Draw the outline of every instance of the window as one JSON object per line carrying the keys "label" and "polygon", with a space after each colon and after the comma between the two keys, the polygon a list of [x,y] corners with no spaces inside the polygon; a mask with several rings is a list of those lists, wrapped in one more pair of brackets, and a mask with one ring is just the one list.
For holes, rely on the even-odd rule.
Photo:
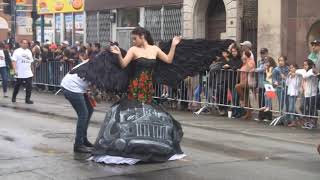
{"label": "window", "polygon": [[83,42],[84,34],[84,16],[81,12],[80,14],[76,14],[74,15],[75,17],[74,16],[75,22],[75,29],[74,40],[76,41]]}
{"label": "window", "polygon": [[72,42],[73,26],[73,15],[71,14],[65,14],[64,16],[65,30],[64,28],[65,35],[64,40],[68,41],[70,45],[71,44],[74,42]]}
{"label": "window", "polygon": [[118,27],[137,27],[139,24],[139,9],[119,9],[117,15],[117,23]]}
{"label": "window", "polygon": [[55,17],[55,42],[58,44],[62,43],[60,42],[61,34],[61,16],[58,14],[56,14]]}

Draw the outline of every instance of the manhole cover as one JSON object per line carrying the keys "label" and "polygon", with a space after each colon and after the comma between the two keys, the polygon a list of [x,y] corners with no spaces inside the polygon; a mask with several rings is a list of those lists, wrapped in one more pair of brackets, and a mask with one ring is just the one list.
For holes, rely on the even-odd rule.
{"label": "manhole cover", "polygon": [[74,138],[74,134],[72,133],[46,133],[48,134],[44,134],[43,137],[51,139],[69,139]]}

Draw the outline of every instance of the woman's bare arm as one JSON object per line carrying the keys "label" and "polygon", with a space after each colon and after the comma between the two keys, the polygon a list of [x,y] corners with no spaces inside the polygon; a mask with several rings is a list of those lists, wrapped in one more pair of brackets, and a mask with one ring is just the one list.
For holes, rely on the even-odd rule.
{"label": "woman's bare arm", "polygon": [[168,55],[163,52],[160,48],[157,48],[157,57],[164,62],[168,64],[171,64],[173,60],[175,54],[176,46],[180,43],[181,39],[181,37],[175,36],[172,41],[171,47],[169,52]]}
{"label": "woman's bare arm", "polygon": [[121,52],[122,51],[118,48],[120,47],[114,46],[111,47],[111,52],[118,55],[118,57],[121,67],[123,68],[127,67],[130,62],[131,62],[134,57],[134,53],[133,53],[134,51],[132,46],[127,52],[126,56],[123,59]]}

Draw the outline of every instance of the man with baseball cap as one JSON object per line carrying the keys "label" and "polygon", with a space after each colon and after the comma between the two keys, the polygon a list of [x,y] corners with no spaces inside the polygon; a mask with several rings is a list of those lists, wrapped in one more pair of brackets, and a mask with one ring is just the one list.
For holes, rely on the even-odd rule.
{"label": "man with baseball cap", "polygon": [[251,57],[254,61],[255,60],[254,57],[254,56],[251,50],[252,48],[252,43],[249,41],[245,41],[241,43],[240,43],[242,51],[242,52],[246,51],[250,51],[251,55],[250,59]]}
{"label": "man with baseball cap", "polygon": [[312,51],[308,57],[308,59],[312,60],[315,64],[318,70],[320,70],[320,40],[315,40],[311,42]]}

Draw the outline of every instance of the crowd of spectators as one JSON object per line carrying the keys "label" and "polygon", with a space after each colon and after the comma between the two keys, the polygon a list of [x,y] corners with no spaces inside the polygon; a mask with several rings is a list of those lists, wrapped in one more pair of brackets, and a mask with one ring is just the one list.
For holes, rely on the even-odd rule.
{"label": "crowd of spectators", "polygon": [[[232,111],[231,117],[236,118],[251,119],[259,121],[271,121],[276,113],[280,116],[284,116],[287,125],[292,126],[302,126],[311,129],[317,127],[317,111],[320,107],[319,79],[320,65],[320,41],[316,40],[310,43],[312,48],[310,55],[301,63],[300,67],[296,64],[288,64],[288,60],[286,56],[281,56],[276,59],[270,56],[268,48],[261,48],[259,52],[259,60],[252,51],[252,44],[249,40],[239,44],[234,43],[227,49],[223,49],[220,56],[215,59],[211,65],[207,73],[202,73],[195,83],[189,78],[185,79],[185,84],[171,89],[167,86],[162,85],[157,93],[158,97],[167,98],[170,96],[177,99],[193,101],[189,103],[183,102],[187,109],[192,109],[192,104],[197,104],[199,109],[199,102],[204,100],[210,103],[216,104],[220,115],[227,116],[228,111]],[[72,47],[67,40],[59,44],[46,41],[42,46],[39,42],[30,42],[28,46],[32,53],[35,62],[34,69],[35,74],[34,81],[38,88],[42,90],[58,90],[61,79],[73,67],[83,61],[92,59],[102,51],[100,43],[87,43],[86,45],[77,41]],[[10,75],[13,75],[12,68],[11,57],[15,50],[20,45],[13,45],[6,43],[0,43],[0,56],[6,63],[5,67],[0,67],[0,70],[3,82],[3,92],[5,97],[7,97],[7,86]],[[253,118],[252,110],[259,110],[258,116]]]}

